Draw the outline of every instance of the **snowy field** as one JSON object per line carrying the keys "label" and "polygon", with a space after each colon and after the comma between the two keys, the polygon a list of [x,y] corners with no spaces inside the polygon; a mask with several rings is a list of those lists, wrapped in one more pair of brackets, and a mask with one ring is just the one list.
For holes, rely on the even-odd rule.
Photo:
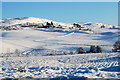
{"label": "snowy field", "polygon": [[[112,28],[113,26],[100,23],[85,22],[83,23],[76,23],[82,26],[81,28],[79,27],[73,27],[72,23],[61,23],[53,21],[52,21],[55,27],[56,26],[60,25],[64,28],[51,28],[53,27],[47,28],[36,28],[22,27],[22,31],[21,29],[21,25],[28,25],[28,23],[33,25],[33,23],[39,25],[45,25],[47,21],[48,22],[51,22],[51,20],[44,19],[31,17],[24,17],[26,18],[22,18],[12,19],[10,18],[2,20],[0,23],[0,44],[2,44],[0,52],[5,53],[15,52],[16,49],[20,50],[18,51],[23,51],[30,50],[29,53],[31,50],[36,51],[41,51],[38,53],[42,54],[53,51],[58,51],[57,53],[60,51],[70,51],[70,50],[74,51],[79,47],[83,47],[87,50],[92,45],[98,45],[102,47],[103,47],[104,51],[111,51],[113,47],[114,42],[117,41],[118,37],[118,29],[116,25],[115,27],[117,28]],[[18,30],[8,30],[6,31],[1,29],[4,28],[5,30],[6,26],[8,28],[20,29]],[[105,28],[101,28],[104,24]],[[74,28],[70,29],[72,25],[72,27]],[[79,30],[80,29],[82,30]]]}
{"label": "snowy field", "polygon": [[[0,78],[56,78],[69,77],[73,77],[71,78],[77,77],[82,78],[80,77],[97,78],[118,78],[120,74],[119,71],[119,64],[118,62],[120,59],[119,53],[112,52],[113,46],[113,45],[118,39],[118,28],[117,26],[107,25],[100,23],[94,23],[90,22],[86,23],[76,23],[78,24],[82,26],[83,27],[73,27],[72,23],[61,23],[53,21],[53,22],[56,27],[42,28],[39,26],[41,28],[33,27],[22,27],[19,25],[26,25],[26,23],[31,22],[33,22],[28,24],[42,25],[46,23],[47,20],[47,22],[51,22],[50,20],[35,18],[31,18],[27,17],[29,18],[6,19],[1,21],[0,24]],[[76,54],[72,55],[66,54],[68,55],[62,55],[65,53],[70,53],[72,50],[73,54],[79,47],[84,47],[85,51],[89,51],[91,45],[97,45],[101,47],[103,52],[104,53],[96,53]],[[11,28],[17,29],[19,29],[17,30],[7,30]],[[62,28],[56,28],[60,26],[61,24]],[[105,28],[101,28],[101,26],[103,27]],[[22,72],[19,70],[23,70]]]}
{"label": "snowy field", "polygon": [[73,30],[69,31],[65,31],[58,29],[49,28],[47,29],[42,28],[40,29],[29,29],[25,30],[9,31],[4,31],[0,32],[2,34],[0,40],[1,45],[2,43],[2,48],[0,52],[5,53],[15,52],[16,48],[17,49],[20,51],[24,51],[29,50],[34,52],[35,51],[39,53],[40,54],[44,54],[48,53],[48,54],[52,52],[53,53],[57,52],[57,53],[61,51],[63,52],[68,51],[74,51],[78,48],[80,47],[84,47],[87,50],[89,50],[89,47],[92,45],[98,45],[102,47],[105,53],[107,51],[112,51],[113,45],[116,40],[117,42],[118,36],[117,31],[118,31],[117,29],[109,30],[104,31],[106,32],[99,33],[95,33],[79,31],[75,31]]}
{"label": "snowy field", "polygon": [[[90,78],[118,78],[120,68],[118,64],[118,62],[120,59],[120,57],[118,53],[96,53],[98,54],[92,53],[94,54],[84,54],[68,55],[50,56],[45,56],[27,57],[12,57],[0,58],[1,59],[0,64],[2,64],[2,72],[0,72],[0,77],[3,78],[38,78],[62,78],[67,77],[72,78],[77,77],[81,78],[85,77]],[[27,71],[25,72],[19,72],[18,69],[20,68]]]}

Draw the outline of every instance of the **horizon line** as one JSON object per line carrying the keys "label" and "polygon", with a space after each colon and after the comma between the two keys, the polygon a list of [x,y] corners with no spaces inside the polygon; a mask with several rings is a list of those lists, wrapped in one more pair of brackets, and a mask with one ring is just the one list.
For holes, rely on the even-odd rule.
{"label": "horizon line", "polygon": [[[68,23],[82,23],[82,22],[85,23],[89,22],[92,23],[100,23],[108,25],[113,25],[117,26],[119,25],[105,23],[104,22],[100,22],[88,21],[82,21],[80,22],[67,22]],[[46,18],[36,17],[31,17],[33,16],[29,17],[17,17],[11,18],[9,19],[21,18],[19,19],[24,18],[36,18],[45,19],[57,22],[59,22],[61,21],[57,21]],[[6,19],[8,18],[4,18],[0,19],[1,20]],[[65,22],[61,22],[62,23],[67,23]]]}

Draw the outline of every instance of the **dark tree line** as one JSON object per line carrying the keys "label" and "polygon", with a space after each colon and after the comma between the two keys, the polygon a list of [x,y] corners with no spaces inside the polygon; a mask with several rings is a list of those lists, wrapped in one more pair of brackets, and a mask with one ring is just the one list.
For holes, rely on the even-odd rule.
{"label": "dark tree line", "polygon": [[53,25],[53,22],[49,23],[47,21],[46,25],[49,26]]}
{"label": "dark tree line", "polygon": [[82,47],[81,47],[76,50],[76,54],[80,54],[89,53],[102,53],[102,48],[100,46],[96,46],[92,45],[91,47],[90,45],[90,50],[88,51],[84,51],[86,50]]}
{"label": "dark tree line", "polygon": [[90,47],[90,51],[88,52],[93,53],[102,53],[102,48],[99,46],[94,46],[94,45]]}
{"label": "dark tree line", "polygon": [[[79,54],[92,53],[102,53],[102,48],[101,47],[97,45],[98,46],[93,45],[91,46],[90,47],[89,51],[84,51],[86,50],[82,47],[78,48],[75,53],[75,54]],[[120,40],[119,40],[115,42],[113,46],[113,52],[120,52]]]}
{"label": "dark tree line", "polygon": [[53,25],[55,24],[51,21],[50,23],[48,22],[45,23],[47,24],[41,27],[45,28],[54,27],[57,27]]}
{"label": "dark tree line", "polygon": [[81,27],[81,25],[76,23],[73,23],[74,27]]}

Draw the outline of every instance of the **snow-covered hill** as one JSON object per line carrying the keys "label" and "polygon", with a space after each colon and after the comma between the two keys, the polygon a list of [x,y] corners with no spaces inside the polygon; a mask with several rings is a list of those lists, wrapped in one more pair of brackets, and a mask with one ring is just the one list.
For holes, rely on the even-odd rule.
{"label": "snow-covered hill", "polygon": [[[86,49],[91,45],[101,45],[103,46],[105,51],[110,51],[112,50],[112,46],[114,43],[118,38],[118,31],[117,26],[107,25],[100,23],[85,22],[83,23],[61,23],[50,20],[38,18],[30,17],[26,17],[22,18],[13,18],[15,19],[9,18],[1,20],[0,27],[6,28],[4,27],[9,26],[7,31],[3,30],[1,30],[0,35],[1,33],[0,39],[0,43],[3,44],[1,48],[2,48],[1,53],[12,52],[13,52],[17,49],[24,51],[25,50],[34,49],[44,47],[43,53],[47,51],[44,51],[44,50],[61,51],[69,49],[71,47],[72,49],[70,50],[73,50],[77,48],[77,47],[84,46]],[[51,27],[47,28],[39,28],[33,27],[35,28],[26,27],[22,27],[24,29],[19,30],[19,28],[21,28],[21,24],[31,23],[38,24],[43,24],[47,22],[49,22],[49,23],[53,22],[53,25],[63,25],[61,26],[65,28],[55,28]],[[11,25],[12,29],[8,30]],[[14,29],[15,27],[15,31]],[[88,44],[89,46],[87,46]],[[5,26],[2,26],[3,25]],[[69,45],[70,44],[72,45]]]}
{"label": "snow-covered hill", "polygon": [[[100,23],[85,22],[81,23],[63,23],[57,22],[50,20],[38,18],[30,17],[25,17],[23,18],[13,18],[15,19],[9,18],[1,20],[0,21],[0,73],[0,79],[3,78],[9,77],[10,78],[40,78],[38,77],[45,78],[55,78],[66,77],[79,78],[83,77],[96,78],[118,78],[119,70],[119,65],[118,61],[120,57],[118,53],[112,52],[113,46],[113,45],[118,39],[118,26],[109,25]],[[101,47],[103,53],[92,53],[88,52],[90,50],[90,46],[94,46],[92,45],[96,45]],[[81,47],[88,53],[82,54],[77,54],[71,55],[69,54],[74,53]],[[21,69],[26,71],[21,72]]]}
{"label": "snow-covered hill", "polygon": [[19,24],[30,23],[36,23],[43,24],[47,22],[51,23],[50,22],[52,21],[55,25],[70,26],[71,26],[71,24],[63,23],[58,22],[46,19],[39,18],[31,17],[25,17],[21,18],[8,18],[1,20],[0,26],[10,26]]}
{"label": "snow-covered hill", "polygon": [[[41,24],[45,24],[47,21],[48,23],[53,22],[54,24],[55,25],[60,25],[64,27],[68,27],[66,28],[70,27],[74,27],[73,23],[63,23],[50,20],[46,19],[31,17],[25,17],[21,18],[8,18],[0,20],[0,27],[5,26],[3,27],[10,26],[21,24],[30,23]],[[82,22],[80,23],[76,23],[79,24],[84,27],[88,27],[88,26],[92,28],[98,26],[96,27],[100,27],[104,25],[106,29],[107,28],[111,28],[114,26],[112,25],[107,25],[102,23],[98,23],[86,22]],[[116,28],[119,26],[115,26]]]}

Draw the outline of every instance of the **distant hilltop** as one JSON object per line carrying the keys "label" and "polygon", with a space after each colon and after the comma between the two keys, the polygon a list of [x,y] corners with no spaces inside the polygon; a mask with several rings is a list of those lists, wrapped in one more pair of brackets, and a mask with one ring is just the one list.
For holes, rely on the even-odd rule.
{"label": "distant hilltop", "polygon": [[0,29],[4,30],[9,29],[10,29],[14,30],[12,29],[16,30],[22,28],[28,27],[43,28],[53,27],[58,28],[71,28],[69,29],[76,28],[81,28],[79,29],[83,28],[83,27],[88,29],[88,26],[90,30],[91,29],[94,27],[99,28],[118,28],[118,26],[113,25],[109,25],[101,23],[97,23],[87,22],[71,23],[63,23],[50,20],[46,19],[31,17],[24,17],[22,18],[7,18],[0,20]]}

